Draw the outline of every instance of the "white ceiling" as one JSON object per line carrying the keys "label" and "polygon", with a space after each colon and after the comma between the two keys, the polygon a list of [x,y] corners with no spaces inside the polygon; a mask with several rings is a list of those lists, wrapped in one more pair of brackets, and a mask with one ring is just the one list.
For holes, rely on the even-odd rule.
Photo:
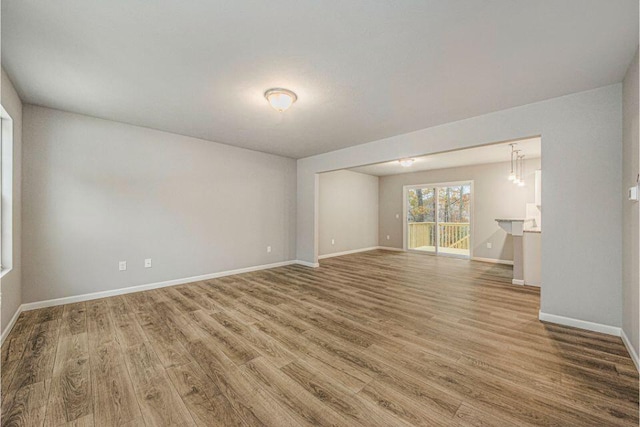
{"label": "white ceiling", "polygon": [[[372,175],[381,176],[448,168],[510,161],[511,148],[508,143],[499,143],[466,149],[418,157],[414,157],[415,162],[409,167],[403,167],[397,160],[388,162],[353,168],[349,170]],[[541,138],[531,138],[523,140],[515,141],[516,147],[526,159],[541,158]]]}
{"label": "white ceiling", "polygon": [[[101,0],[3,0],[2,5],[2,62],[24,101],[296,158],[312,155],[523,104],[620,82],[638,44],[638,0],[522,0],[406,0],[401,2],[361,0],[185,1]],[[299,101],[284,114],[270,109],[262,94],[270,87],[286,87],[298,93]]]}

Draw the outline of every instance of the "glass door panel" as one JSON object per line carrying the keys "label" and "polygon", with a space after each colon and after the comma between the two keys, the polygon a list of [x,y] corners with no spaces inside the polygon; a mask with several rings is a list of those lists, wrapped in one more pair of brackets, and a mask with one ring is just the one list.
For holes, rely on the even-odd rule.
{"label": "glass door panel", "polygon": [[437,233],[436,252],[444,254],[463,256],[470,256],[470,230],[471,184],[461,184],[441,187],[437,187]]}
{"label": "glass door panel", "polygon": [[407,249],[414,250],[432,252],[436,253],[436,188],[410,188],[407,193]]}

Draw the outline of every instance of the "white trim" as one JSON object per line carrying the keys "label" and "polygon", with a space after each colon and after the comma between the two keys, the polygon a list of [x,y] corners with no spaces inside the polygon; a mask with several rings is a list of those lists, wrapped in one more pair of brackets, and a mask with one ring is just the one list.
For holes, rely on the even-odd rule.
{"label": "white trim", "polygon": [[23,305],[22,305],[20,306],[19,306],[14,315],[11,319],[9,323],[3,332],[0,338],[0,345],[2,345],[12,329],[20,314],[23,310]]}
{"label": "white trim", "polygon": [[615,336],[621,336],[621,328],[577,319],[561,316],[545,313],[539,310],[539,320],[546,322],[583,329]]}
{"label": "white trim", "polygon": [[383,246],[379,246],[376,248],[382,250],[395,251],[402,252],[406,252],[404,249],[400,248]]}
{"label": "white trim", "polygon": [[635,350],[624,330],[625,329],[621,329],[621,336],[622,340],[625,345],[630,356],[635,365],[637,370],[640,371],[640,363],[638,355]]}
{"label": "white trim", "polygon": [[525,284],[524,280],[518,279],[512,279],[512,284],[515,285],[523,286]]}
{"label": "white trim", "polygon": [[249,267],[190,277],[159,282],[148,284],[92,293],[54,299],[23,304],[20,308],[24,311],[91,300],[113,296],[137,292],[200,281],[227,276],[255,271],[269,269],[294,264],[298,261],[285,261],[276,263]]}
{"label": "white trim", "polygon": [[306,261],[301,260],[297,260],[293,263],[308,267],[313,268],[317,268],[321,265],[318,263],[313,263]]}
{"label": "white trim", "polygon": [[364,248],[351,250],[333,253],[322,255],[319,256],[318,259],[323,259],[340,256],[352,254],[362,252],[375,250],[379,248],[379,246],[372,246],[374,247],[370,247]]}
{"label": "white trim", "polygon": [[4,268],[0,267],[0,279],[6,275],[13,270],[11,269],[13,268]]}
{"label": "white trim", "polygon": [[488,263],[502,264],[507,265],[513,265],[513,261],[511,260],[507,260],[488,258],[476,257],[472,257],[471,260],[476,261]]}

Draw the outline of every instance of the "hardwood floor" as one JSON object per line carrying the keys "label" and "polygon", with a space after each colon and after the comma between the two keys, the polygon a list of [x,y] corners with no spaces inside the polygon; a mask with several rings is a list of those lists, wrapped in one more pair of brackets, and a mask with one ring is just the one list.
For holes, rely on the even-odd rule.
{"label": "hardwood floor", "polygon": [[638,374],[619,338],[538,322],[539,290],[510,285],[511,269],[505,266],[398,252],[373,251],[323,260],[319,269],[290,266],[184,285],[22,313],[2,348],[2,426],[141,426],[352,425],[373,426],[412,425],[443,426],[577,426],[638,425]]}

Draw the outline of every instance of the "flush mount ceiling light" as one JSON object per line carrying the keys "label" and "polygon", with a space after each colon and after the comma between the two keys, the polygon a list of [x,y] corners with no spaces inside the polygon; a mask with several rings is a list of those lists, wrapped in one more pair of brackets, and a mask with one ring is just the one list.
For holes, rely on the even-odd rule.
{"label": "flush mount ceiling light", "polygon": [[293,103],[297,101],[297,95],[293,92],[287,89],[281,88],[273,88],[268,90],[263,94],[273,108],[278,111],[282,112],[290,108]]}
{"label": "flush mount ceiling light", "polygon": [[408,159],[402,159],[398,161],[403,167],[411,167],[415,160],[410,158]]}

